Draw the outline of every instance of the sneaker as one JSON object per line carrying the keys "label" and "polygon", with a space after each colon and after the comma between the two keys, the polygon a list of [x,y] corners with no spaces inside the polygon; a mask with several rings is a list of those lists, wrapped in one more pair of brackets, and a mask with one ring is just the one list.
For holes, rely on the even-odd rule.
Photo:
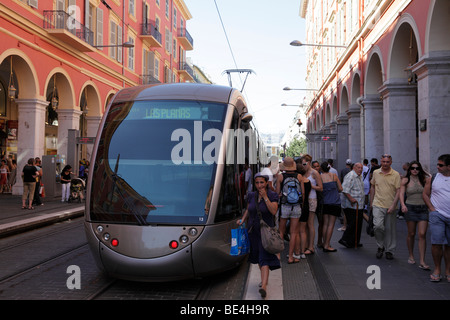
{"label": "sneaker", "polygon": [[386,252],[386,259],[390,260],[394,260],[392,259],[394,258],[392,253],[390,252]]}
{"label": "sneaker", "polygon": [[384,251],[384,248],[378,248],[376,255],[377,260],[378,259],[381,259],[383,255]]}

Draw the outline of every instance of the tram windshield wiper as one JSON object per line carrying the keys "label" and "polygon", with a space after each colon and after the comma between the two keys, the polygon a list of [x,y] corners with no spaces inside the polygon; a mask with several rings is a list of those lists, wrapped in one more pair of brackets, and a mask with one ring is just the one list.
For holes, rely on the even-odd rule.
{"label": "tram windshield wiper", "polygon": [[[125,181],[120,177],[119,177],[117,173],[119,165],[120,153],[119,153],[117,157],[115,166],[114,171],[111,177],[114,183],[112,192],[111,193],[111,198],[113,197],[116,186],[118,192],[131,212],[135,218],[138,225],[148,225],[148,224],[145,219],[138,211],[136,206],[134,202],[130,200],[130,197],[125,196],[121,190],[123,187],[122,181]],[[112,203],[112,201],[109,202]]]}

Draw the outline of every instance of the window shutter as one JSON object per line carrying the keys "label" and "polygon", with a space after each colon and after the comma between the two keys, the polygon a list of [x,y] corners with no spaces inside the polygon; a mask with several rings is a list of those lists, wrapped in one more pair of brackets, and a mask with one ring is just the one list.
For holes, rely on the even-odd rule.
{"label": "window shutter", "polygon": [[[122,37],[122,28],[121,26],[117,26],[117,45],[121,45],[123,44]],[[123,47],[121,46],[119,46],[115,49],[117,49],[117,60],[118,62],[122,62],[123,56]]]}
{"label": "window shutter", "polygon": [[28,5],[30,5],[30,6],[35,8],[38,9],[38,0],[28,0]]}
{"label": "window shutter", "polygon": [[96,44],[99,45],[103,45],[103,13],[102,9],[98,8],[96,10]]}

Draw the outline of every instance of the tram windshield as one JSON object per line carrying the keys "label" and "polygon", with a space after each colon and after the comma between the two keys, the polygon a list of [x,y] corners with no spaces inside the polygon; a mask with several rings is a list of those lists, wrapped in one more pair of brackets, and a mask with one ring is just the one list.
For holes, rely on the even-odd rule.
{"label": "tram windshield", "polygon": [[207,211],[205,207],[211,192],[215,176],[223,126],[227,105],[217,103],[193,101],[155,101],[125,102],[111,106],[102,131],[94,166],[91,191],[90,216],[92,221],[118,222],[143,225],[152,224],[205,224],[207,219]]}

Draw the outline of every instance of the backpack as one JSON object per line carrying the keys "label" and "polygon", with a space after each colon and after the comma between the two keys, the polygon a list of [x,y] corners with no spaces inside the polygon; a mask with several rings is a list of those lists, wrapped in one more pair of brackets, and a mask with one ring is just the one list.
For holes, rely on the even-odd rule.
{"label": "backpack", "polygon": [[283,173],[283,179],[281,191],[282,192],[281,201],[282,204],[286,204],[295,205],[300,203],[302,198],[301,189],[301,185],[297,177],[297,173],[291,174]]}

